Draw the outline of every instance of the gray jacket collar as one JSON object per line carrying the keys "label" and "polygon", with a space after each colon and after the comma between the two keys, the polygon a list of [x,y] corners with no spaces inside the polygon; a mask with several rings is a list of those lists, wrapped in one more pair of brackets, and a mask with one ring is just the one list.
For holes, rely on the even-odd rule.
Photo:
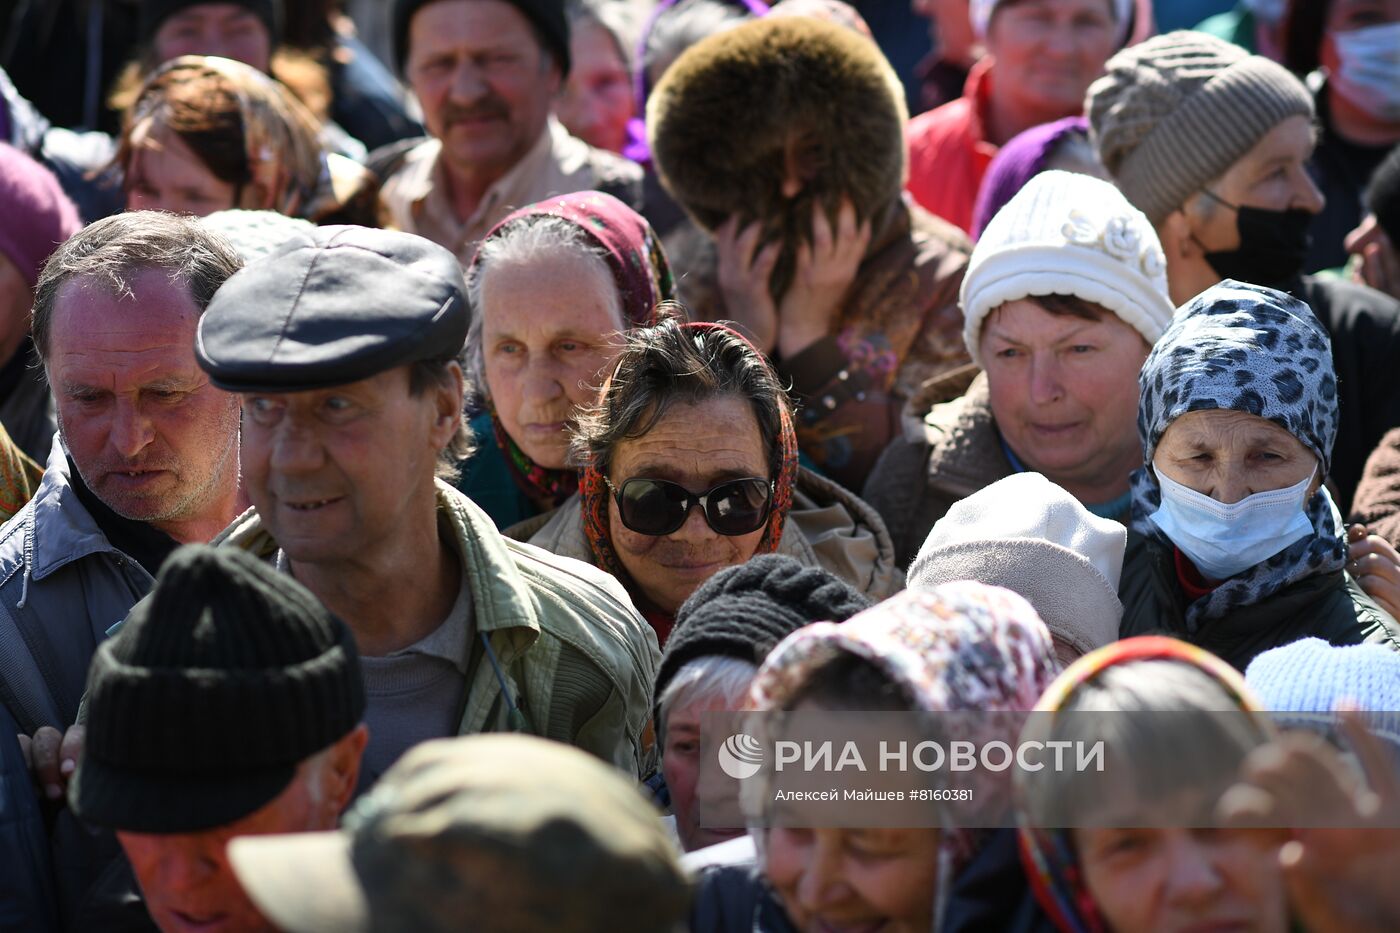
{"label": "gray jacket collar", "polygon": [[66,452],[59,436],[55,435],[43,477],[30,506],[32,510],[25,534],[25,550],[28,576],[35,580],[41,580],[70,563],[96,553],[122,554],[110,542],[82,503],[71,483]]}

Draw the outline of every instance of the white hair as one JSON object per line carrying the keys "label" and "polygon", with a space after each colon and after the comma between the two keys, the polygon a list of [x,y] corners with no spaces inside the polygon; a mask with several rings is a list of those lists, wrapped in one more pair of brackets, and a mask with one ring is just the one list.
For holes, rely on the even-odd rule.
{"label": "white hair", "polygon": [[581,257],[588,261],[609,299],[611,311],[620,331],[626,329],[621,303],[614,279],[605,259],[605,253],[576,224],[555,215],[540,214],[523,217],[511,223],[481,245],[467,276],[467,296],[472,312],[464,352],[467,381],[481,399],[489,398],[484,372],[482,284],[487,270],[510,266],[528,266],[543,259],[569,255]]}
{"label": "white hair", "polygon": [[729,656],[711,655],[694,659],[685,663],[668,684],[659,699],[656,727],[658,743],[664,743],[667,723],[673,709],[684,708],[700,701],[721,700],[726,707],[733,708],[746,696],[758,668],[752,662]]}

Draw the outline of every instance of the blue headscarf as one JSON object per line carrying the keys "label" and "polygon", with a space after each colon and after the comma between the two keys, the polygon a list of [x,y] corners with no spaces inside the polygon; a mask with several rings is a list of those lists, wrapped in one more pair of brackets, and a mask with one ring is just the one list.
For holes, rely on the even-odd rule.
{"label": "blue headscarf", "polygon": [[[1227,279],[1197,296],[1180,309],[1147,358],[1141,372],[1138,426],[1146,464],[1132,474],[1132,528],[1167,544],[1171,543],[1149,518],[1161,504],[1160,487],[1151,466],[1158,443],[1170,424],[1186,412],[1216,409],[1238,411],[1262,417],[1287,430],[1317,457],[1322,478],[1328,473],[1338,420],[1337,386],[1329,335],[1306,304],[1280,291]],[[1323,485],[1304,506],[1315,531],[1267,560],[1230,579],[1186,609],[1187,630],[1194,631],[1201,622],[1257,602],[1300,579],[1341,569],[1347,554],[1340,516]]]}

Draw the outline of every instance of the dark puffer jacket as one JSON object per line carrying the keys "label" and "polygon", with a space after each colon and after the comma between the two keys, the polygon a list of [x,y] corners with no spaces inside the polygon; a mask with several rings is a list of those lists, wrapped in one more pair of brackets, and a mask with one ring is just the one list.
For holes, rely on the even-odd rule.
{"label": "dark puffer jacket", "polygon": [[1210,651],[1242,671],[1258,653],[1307,637],[1318,637],[1334,645],[1379,643],[1400,652],[1400,624],[1374,602],[1344,570],[1305,578],[1256,603],[1240,607],[1224,617],[1208,620],[1195,632],[1187,630],[1185,614],[1189,601],[1177,577],[1174,549],[1130,530],[1119,591],[1124,610],[1119,637],[1164,633]]}

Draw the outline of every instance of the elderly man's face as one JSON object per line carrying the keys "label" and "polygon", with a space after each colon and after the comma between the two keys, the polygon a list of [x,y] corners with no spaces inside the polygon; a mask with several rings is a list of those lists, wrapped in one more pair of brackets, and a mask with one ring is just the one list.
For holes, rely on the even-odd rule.
{"label": "elderly man's face", "polygon": [[461,170],[498,177],[515,165],[537,140],[544,129],[551,104],[561,85],[560,69],[541,46],[527,19],[515,6],[502,0],[439,0],[422,7],[410,21],[406,75],[421,104],[428,131],[441,141],[448,164]]}
{"label": "elderly man's face", "polygon": [[[698,495],[727,480],[754,477],[770,479],[769,456],[751,402],[737,397],[721,397],[694,404],[674,403],[644,436],[619,441],[613,454],[609,478],[617,489],[632,478],[662,479],[676,483]],[[648,601],[664,612],[673,613],[702,582],[724,567],[740,564],[752,557],[763,534],[763,527],[746,535],[726,536],[712,531],[698,506],[691,511],[682,527],[668,536],[650,536],[631,531],[620,521],[615,499],[609,499],[610,536],[622,565]]]}
{"label": "elderly man's face", "polygon": [[148,912],[163,933],[256,933],[275,929],[252,904],[238,882],[225,850],[229,841],[238,836],[333,830],[356,785],[360,761],[369,734],[362,724],[328,748],[300,763],[289,785],[269,803],[230,824],[199,832],[163,834],[116,832],[144,895]]}
{"label": "elderly man's face", "polygon": [[93,493],[121,516],[155,525],[180,540],[190,524],[231,521],[238,487],[238,397],[215,388],[194,360],[194,341],[199,312],[187,286],[153,269],[132,277],[130,297],[118,297],[97,280],[78,278],[63,284],[55,298],[47,346],[46,371],[55,396],[60,434],[82,478]]}
{"label": "elderly man's face", "polygon": [[266,527],[293,561],[311,563],[363,560],[421,521],[414,511],[432,482],[437,456],[451,438],[460,417],[462,386],[460,369],[453,363],[454,387],[433,385],[417,396],[410,391],[410,367],[399,367],[354,383],[328,389],[288,393],[250,393],[245,395],[243,467],[248,493]]}
{"label": "elderly man's face", "polygon": [[260,18],[241,4],[213,2],[196,4],[171,15],[162,22],[153,39],[156,60],[163,62],[188,54],[219,56],[240,61],[264,72],[269,71],[271,55],[271,36]]}
{"label": "elderly man's face", "polygon": [[1077,496],[1092,496],[1095,488],[1125,483],[1131,471],[1141,465],[1141,449],[1136,430],[1138,376],[1149,348],[1137,331],[1107,311],[1092,320],[1066,314],[1051,314],[1032,298],[1007,302],[985,318],[979,348],[986,370],[993,413],[998,429],[1019,459]]}
{"label": "elderly man's face", "polygon": [[1321,483],[1322,477],[1314,474],[1319,462],[1312,452],[1284,428],[1262,417],[1232,410],[1201,410],[1183,414],[1170,424],[1159,441],[1154,457],[1154,468],[1181,484],[1226,504],[1235,503],[1252,494],[1293,486],[1313,475],[1313,481],[1308,491],[1309,497]]}

